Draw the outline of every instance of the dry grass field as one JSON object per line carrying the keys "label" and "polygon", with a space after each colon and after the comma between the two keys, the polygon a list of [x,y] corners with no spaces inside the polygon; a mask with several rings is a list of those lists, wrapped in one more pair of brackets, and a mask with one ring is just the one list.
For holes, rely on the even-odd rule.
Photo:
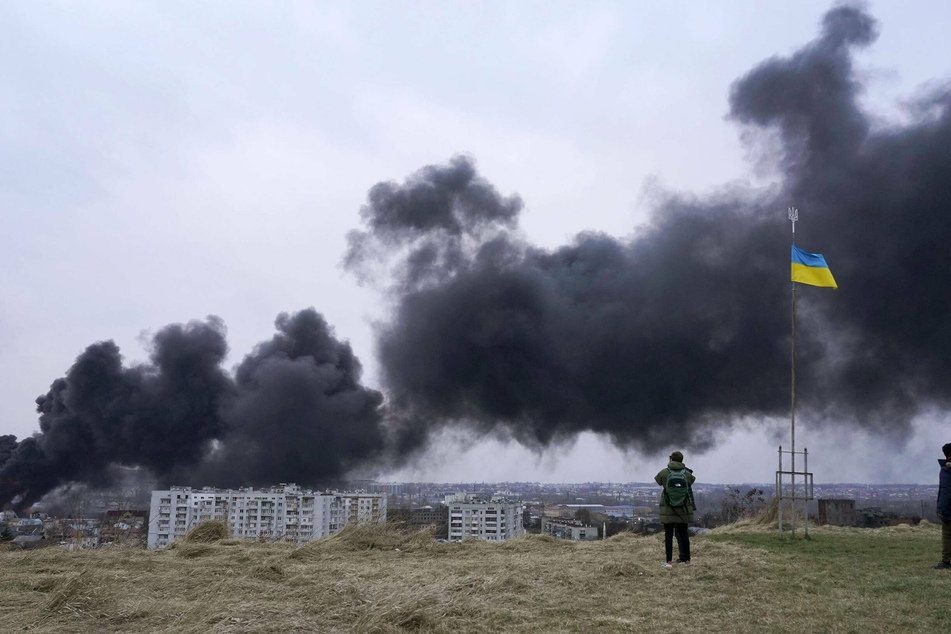
{"label": "dry grass field", "polygon": [[406,535],[390,528],[354,529],[298,548],[278,543],[248,543],[228,539],[212,526],[201,526],[188,539],[160,552],[116,548],[74,552],[51,548],[25,552],[0,551],[0,632],[363,632],[645,632],[937,632],[951,623],[951,572],[931,569],[940,549],[940,530],[932,525],[865,530],[813,528],[810,540],[778,540],[774,529],[750,523],[726,527],[693,539],[694,563],[664,570],[662,538],[625,535],[583,545],[532,535],[502,543],[435,543],[425,534]]}

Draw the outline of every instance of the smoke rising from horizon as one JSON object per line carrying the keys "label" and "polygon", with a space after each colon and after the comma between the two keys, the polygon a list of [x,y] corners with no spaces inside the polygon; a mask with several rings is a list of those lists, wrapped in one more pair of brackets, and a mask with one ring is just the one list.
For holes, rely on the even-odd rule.
{"label": "smoke rising from horizon", "polygon": [[738,190],[704,198],[668,193],[630,239],[585,232],[556,250],[534,246],[520,231],[521,198],[499,192],[464,155],[420,170],[401,183],[385,182],[372,186],[343,263],[359,281],[380,287],[394,310],[376,331],[384,394],[361,385],[361,364],[314,308],[277,318],[275,336],[259,345],[231,373],[221,367],[228,350],[223,322],[217,318],[167,326],[152,338],[149,363],[127,367],[113,341],[95,343],[37,400],[40,432],[28,439],[0,435],[0,505],[15,500],[23,507],[63,483],[107,484],[116,465],[143,467],[164,483],[230,486],[333,481],[353,470],[405,461],[426,448],[434,433],[449,425],[511,439],[541,449],[589,430],[646,453],[677,447],[704,450],[737,421],[785,416],[789,406],[789,204],[801,208],[796,241],[806,249],[824,253],[841,287],[838,291],[799,287],[797,393],[802,416],[831,425],[853,425],[898,439],[919,412],[951,408],[951,331],[943,324],[951,306],[945,240],[951,233],[951,91],[945,87],[918,98],[909,124],[877,129],[858,105],[862,87],[853,67],[853,53],[874,42],[878,26],[862,8],[838,6],[824,16],[819,36],[788,57],[769,58],[736,81],[730,89],[730,115],[746,135],[778,138],[781,181],[774,190]]}
{"label": "smoke rising from horizon", "polygon": [[797,338],[797,397],[801,413],[824,424],[857,425],[898,439],[921,410],[948,407],[951,380],[951,334],[942,322],[951,305],[946,279],[950,264],[942,245],[951,232],[951,115],[949,90],[934,92],[919,102],[920,116],[906,126],[875,131],[857,101],[862,89],[853,69],[852,52],[875,41],[876,23],[861,7],[838,6],[824,16],[819,37],[789,57],[766,60],[732,85],[730,117],[755,134],[777,136],[781,143],[779,192],[734,191],[704,200],[670,193],[629,240],[589,232],[552,251],[533,246],[518,232],[519,199],[505,197],[476,172],[472,159],[460,155],[447,165],[426,167],[401,184],[387,183],[374,187],[361,214],[365,229],[352,233],[345,263],[362,280],[379,285],[393,302],[393,318],[378,328],[378,354],[393,416],[400,420],[404,449],[425,447],[432,431],[446,425],[464,425],[478,433],[495,433],[540,448],[589,430],[609,437],[620,446],[658,453],[673,445],[703,450],[736,421],[789,415],[789,204],[802,208],[797,241],[809,250],[824,252],[841,288],[837,291],[800,287]]}
{"label": "smoke rising from horizon", "polygon": [[113,481],[112,466],[143,467],[161,482],[235,487],[296,480],[311,485],[340,478],[348,469],[376,455],[384,445],[380,393],[360,385],[361,366],[347,343],[336,340],[327,322],[312,308],[291,315],[282,313],[276,320],[277,335],[260,345],[239,364],[233,377],[221,367],[228,350],[223,322],[216,317],[164,327],[152,338],[149,363],[125,367],[118,347],[111,340],[90,345],[76,360],[65,376],[54,381],[49,392],[36,399],[41,433],[17,443],[14,436],[0,436],[0,506],[17,498],[20,507],[29,505],[60,484],[76,481],[103,487]]}

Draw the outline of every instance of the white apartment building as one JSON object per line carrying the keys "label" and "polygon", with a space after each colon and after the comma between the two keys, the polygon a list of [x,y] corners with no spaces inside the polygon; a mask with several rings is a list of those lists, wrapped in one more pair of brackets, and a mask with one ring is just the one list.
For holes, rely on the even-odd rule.
{"label": "white apartment building", "polygon": [[485,500],[472,496],[461,496],[457,494],[445,497],[449,512],[449,522],[448,537],[449,541],[461,541],[468,538],[474,538],[489,541],[501,541],[523,534],[522,517],[522,503],[504,498],[494,497],[490,500]]}
{"label": "white apartment building", "polygon": [[236,490],[220,490],[207,487],[200,490],[193,490],[189,487],[173,487],[169,490],[152,492],[147,546],[151,549],[163,548],[203,521],[216,520],[227,521],[233,538],[256,538],[283,539],[299,544],[336,533],[348,523],[386,522],[386,496],[362,493],[318,492],[303,489],[293,484],[282,484],[268,489],[243,488]]}
{"label": "white apartment building", "polygon": [[[386,494],[359,492],[361,493],[349,493],[341,494],[345,518],[348,523],[380,523],[385,521],[386,501]],[[381,520],[381,511],[383,515]]]}

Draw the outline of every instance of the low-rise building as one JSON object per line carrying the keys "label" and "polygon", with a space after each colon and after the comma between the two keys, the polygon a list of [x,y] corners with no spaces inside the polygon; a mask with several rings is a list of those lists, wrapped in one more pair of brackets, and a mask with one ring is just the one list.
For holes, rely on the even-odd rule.
{"label": "low-rise building", "polygon": [[101,544],[141,545],[146,535],[146,527],[148,515],[146,511],[128,510],[109,510],[103,516],[99,533],[99,540]]}
{"label": "low-rise building", "polygon": [[838,499],[820,498],[818,502],[819,525],[850,526],[856,525],[856,517],[855,500],[849,499]]}
{"label": "low-rise building", "polygon": [[349,523],[383,523],[386,519],[386,495],[339,492],[318,492],[302,489],[294,484],[282,484],[276,487],[261,489],[248,488],[219,490],[208,487],[196,491],[188,487],[173,487],[168,490],[152,492],[148,537],[149,549],[162,548],[182,537],[193,527],[204,521],[219,520],[227,522],[233,538],[279,539],[302,543],[334,534]]}
{"label": "low-rise building", "polygon": [[22,548],[29,548],[45,542],[45,533],[43,520],[35,518],[20,518],[12,511],[0,512],[0,542],[9,542]]}
{"label": "low-rise building", "polygon": [[597,526],[583,523],[579,521],[555,517],[543,516],[541,520],[541,532],[559,539],[564,539],[574,541],[586,541],[599,539],[599,531]]}

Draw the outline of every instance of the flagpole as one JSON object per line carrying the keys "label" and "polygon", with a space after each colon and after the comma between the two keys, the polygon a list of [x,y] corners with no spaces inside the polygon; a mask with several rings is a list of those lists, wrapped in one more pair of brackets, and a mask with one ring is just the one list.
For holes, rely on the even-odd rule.
{"label": "flagpole", "polygon": [[[796,303],[795,282],[791,280],[791,392],[790,411],[791,433],[791,482],[792,500],[791,537],[795,539],[796,501],[795,468],[795,410],[796,402],[795,397],[796,371],[795,358],[796,328]],[[792,228],[792,246],[795,246],[795,224],[798,219],[798,209],[789,206],[788,215]]]}

